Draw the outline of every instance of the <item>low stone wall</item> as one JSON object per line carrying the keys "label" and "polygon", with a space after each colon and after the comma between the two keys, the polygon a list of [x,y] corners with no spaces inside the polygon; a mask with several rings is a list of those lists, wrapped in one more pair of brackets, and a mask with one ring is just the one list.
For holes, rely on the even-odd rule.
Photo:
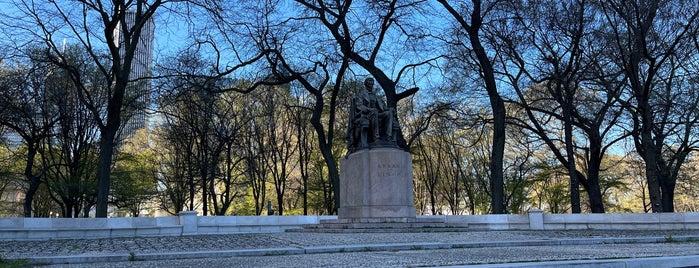
{"label": "low stone wall", "polygon": [[695,230],[699,229],[699,213],[695,212],[690,212],[686,213],[653,213],[641,214],[631,213],[609,214],[544,214],[538,213],[543,219],[543,230],[563,230],[586,229],[616,229],[639,230]]}
{"label": "low stone wall", "polygon": [[0,240],[38,240],[61,239],[106,238],[154,236],[172,236],[206,234],[254,233],[275,232],[282,232],[286,229],[302,228],[303,224],[317,224],[322,219],[336,219],[336,216],[199,216],[193,211],[184,211],[177,216],[159,217],[118,218],[0,218]]}
{"label": "low stone wall", "polygon": [[149,236],[180,235],[183,232],[179,217],[174,216],[172,217],[164,217],[150,218],[146,217],[138,218],[0,218],[0,239],[7,240],[31,240],[97,238],[122,237]]}
{"label": "low stone wall", "polygon": [[[153,236],[175,236],[184,235],[282,232],[287,229],[298,229],[307,224],[318,224],[322,220],[337,219],[337,216],[198,216],[194,211],[186,211],[177,216],[161,217],[121,218],[0,218],[0,240],[39,240],[62,239],[102,238]],[[418,218],[428,218],[441,219],[447,227],[457,227],[472,230],[565,230],[588,229],[623,230],[699,230],[699,213],[695,212],[682,213],[612,214],[543,214],[542,211],[533,210],[524,215],[454,215],[418,216]]]}
{"label": "low stone wall", "polygon": [[460,227],[476,230],[574,230],[589,229],[612,230],[699,230],[699,212],[673,213],[618,213],[596,214],[545,214],[538,210],[532,210],[526,215],[501,214],[497,215],[471,215],[437,216],[418,216],[423,217],[443,218],[447,226]]}

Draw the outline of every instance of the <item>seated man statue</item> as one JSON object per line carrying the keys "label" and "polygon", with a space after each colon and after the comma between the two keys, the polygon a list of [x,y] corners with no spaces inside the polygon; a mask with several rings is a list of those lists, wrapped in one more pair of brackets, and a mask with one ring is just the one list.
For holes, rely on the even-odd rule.
{"label": "seated man statue", "polygon": [[360,148],[365,148],[369,146],[369,143],[378,143],[382,138],[389,143],[395,143],[395,134],[397,125],[394,122],[396,116],[394,108],[387,108],[385,103],[376,93],[373,89],[374,81],[371,77],[364,80],[365,90],[358,93],[353,97],[350,108],[348,129],[346,136],[350,153]]}

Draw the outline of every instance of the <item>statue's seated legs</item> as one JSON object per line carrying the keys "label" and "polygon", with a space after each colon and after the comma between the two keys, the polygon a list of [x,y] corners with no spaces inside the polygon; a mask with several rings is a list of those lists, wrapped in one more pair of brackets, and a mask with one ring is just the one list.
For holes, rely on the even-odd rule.
{"label": "statue's seated legs", "polygon": [[355,129],[355,141],[358,141],[359,144],[356,145],[355,148],[361,148],[368,147],[369,121],[365,118],[359,118],[355,120],[355,125],[357,126]]}
{"label": "statue's seated legs", "polygon": [[396,142],[397,140],[398,134],[400,130],[400,126],[399,128],[398,124],[393,124],[390,137],[392,142]]}
{"label": "statue's seated legs", "polygon": [[375,111],[369,114],[368,119],[368,120],[370,124],[370,131],[371,129],[373,139],[372,142],[375,142],[379,140],[381,132],[380,129],[380,115]]}
{"label": "statue's seated legs", "polygon": [[394,128],[398,125],[394,123],[394,115],[393,111],[389,110],[390,111],[385,111],[378,114],[377,119],[377,126],[376,130],[374,134],[375,141],[379,141],[380,138],[384,138],[386,140],[391,142],[395,141]]}

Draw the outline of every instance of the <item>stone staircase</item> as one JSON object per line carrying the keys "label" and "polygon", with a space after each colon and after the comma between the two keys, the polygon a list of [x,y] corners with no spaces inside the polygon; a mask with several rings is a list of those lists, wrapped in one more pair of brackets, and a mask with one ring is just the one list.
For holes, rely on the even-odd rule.
{"label": "stone staircase", "polygon": [[329,233],[374,233],[397,232],[411,232],[415,233],[424,232],[454,232],[465,231],[469,228],[467,224],[451,225],[447,225],[442,218],[360,218],[327,220],[320,220],[320,224],[303,224],[301,229],[287,229],[286,232],[306,232]]}

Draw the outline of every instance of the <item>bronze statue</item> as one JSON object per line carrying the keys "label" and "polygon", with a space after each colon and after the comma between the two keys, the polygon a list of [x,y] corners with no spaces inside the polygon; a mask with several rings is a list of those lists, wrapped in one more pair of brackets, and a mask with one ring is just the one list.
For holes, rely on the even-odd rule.
{"label": "bronze statue", "polygon": [[396,146],[396,137],[398,128],[395,109],[386,106],[385,102],[376,93],[373,88],[374,82],[373,78],[367,78],[364,82],[365,90],[358,93],[352,98],[349,115],[349,122],[346,137],[348,144],[349,154],[359,149],[380,146]]}

